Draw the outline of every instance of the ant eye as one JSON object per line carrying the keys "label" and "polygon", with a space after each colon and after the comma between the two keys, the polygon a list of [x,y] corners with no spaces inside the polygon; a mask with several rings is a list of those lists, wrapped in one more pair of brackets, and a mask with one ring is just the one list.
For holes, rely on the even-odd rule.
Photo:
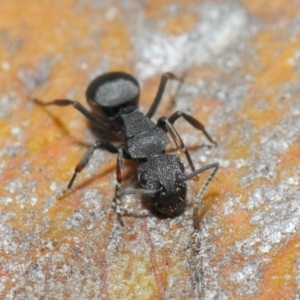
{"label": "ant eye", "polygon": [[138,179],[139,179],[139,180],[142,185],[146,185],[147,181],[147,173],[145,172],[143,173],[141,173]]}
{"label": "ant eye", "polygon": [[181,170],[184,174],[185,170],[184,166],[182,162],[180,162],[179,165],[180,170]]}
{"label": "ant eye", "polygon": [[174,185],[177,192],[178,191],[180,190],[180,184],[177,180]]}
{"label": "ant eye", "polygon": [[165,187],[163,186],[161,186],[158,191],[158,193],[163,195],[164,193],[165,195]]}

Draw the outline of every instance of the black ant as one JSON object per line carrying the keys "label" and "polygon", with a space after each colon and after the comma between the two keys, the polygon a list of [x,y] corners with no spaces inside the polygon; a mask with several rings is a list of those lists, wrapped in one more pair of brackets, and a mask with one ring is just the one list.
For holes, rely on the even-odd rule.
{"label": "black ant", "polygon": [[[207,187],[219,168],[219,162],[212,163],[196,170],[188,152],[180,136],[173,126],[174,122],[181,117],[197,129],[203,132],[207,139],[212,143],[216,145],[201,123],[190,115],[180,111],[173,113],[169,118],[161,117],[155,125],[151,120],[160,102],[168,79],[181,80],[171,73],[163,73],[156,96],[146,116],[138,110],[138,103],[140,92],[139,84],[135,78],[129,74],[122,72],[111,72],[99,76],[90,83],[86,91],[86,97],[89,104],[96,110],[98,114],[91,113],[78,102],[66,99],[59,99],[45,103],[35,99],[35,103],[45,106],[51,105],[64,106],[71,105],[100,128],[110,132],[114,132],[124,137],[125,143],[117,147],[108,141],[98,140],[87,151],[76,167],[67,189],[71,188],[78,173],[87,165],[95,150],[99,148],[103,148],[112,153],[118,154],[116,172],[117,182],[114,200],[118,217],[122,225],[121,216],[125,215],[138,216],[122,207],[120,197],[124,195],[136,194],[147,195],[150,199],[155,209],[166,216],[176,216],[183,212],[186,202],[185,198],[187,189],[186,181],[214,167],[214,169],[204,184],[196,200],[193,215],[194,226],[198,228],[198,211],[201,199]],[[136,189],[121,189],[123,178],[123,158],[133,160],[139,164],[137,171],[137,177],[142,188]],[[168,132],[179,150],[183,151],[193,172],[185,176],[183,164],[177,155],[165,155],[165,148],[169,143]]]}

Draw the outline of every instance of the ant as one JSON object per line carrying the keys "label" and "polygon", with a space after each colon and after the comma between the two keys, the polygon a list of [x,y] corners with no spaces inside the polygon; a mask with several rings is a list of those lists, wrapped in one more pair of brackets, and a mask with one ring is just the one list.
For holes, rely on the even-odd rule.
{"label": "ant", "polygon": [[[139,111],[138,106],[140,91],[139,84],[135,78],[128,73],[120,72],[109,72],[95,78],[89,85],[86,91],[86,98],[89,104],[97,113],[91,112],[84,107],[79,102],[67,99],[59,99],[49,102],[42,102],[35,99],[35,103],[45,106],[53,105],[62,106],[72,106],[92,122],[103,130],[116,133],[124,138],[125,142],[118,147],[107,141],[99,139],[89,148],[76,167],[67,189],[71,189],[77,175],[87,165],[95,150],[101,148],[117,155],[116,177],[117,181],[114,201],[119,222],[123,225],[122,215],[138,216],[136,213],[129,211],[122,207],[120,196],[134,194],[147,195],[158,212],[170,217],[176,216],[182,213],[185,207],[187,187],[186,181],[210,169],[214,169],[202,187],[194,205],[193,218],[194,227],[198,228],[198,212],[201,200],[207,187],[215,175],[219,167],[219,162],[211,163],[195,171],[192,160],[180,136],[173,125],[177,119],[182,117],[195,128],[201,131],[211,143],[216,144],[207,132],[202,124],[190,115],[180,111],[173,113],[169,118],[161,117],[156,124],[151,120],[162,98],[168,79],[182,80],[171,73],[164,73],[161,78],[156,96],[149,110],[145,115]],[[130,159],[139,164],[137,171],[137,178],[142,188],[134,189],[121,189],[123,178],[123,159]],[[169,134],[179,150],[183,151],[192,170],[191,174],[185,176],[183,164],[177,155],[165,155],[165,148],[170,143],[167,133]]]}

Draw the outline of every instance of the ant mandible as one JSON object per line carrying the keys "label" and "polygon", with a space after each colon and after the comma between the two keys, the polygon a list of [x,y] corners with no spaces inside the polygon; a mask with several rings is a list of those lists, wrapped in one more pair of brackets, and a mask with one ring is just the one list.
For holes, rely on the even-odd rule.
{"label": "ant mandible", "polygon": [[[117,162],[116,175],[117,181],[114,201],[118,218],[123,226],[121,217],[125,215],[134,216],[138,215],[122,207],[120,198],[124,195],[139,194],[148,196],[156,210],[165,215],[173,217],[182,213],[186,203],[186,194],[187,190],[186,181],[210,169],[214,169],[203,185],[196,200],[193,213],[193,224],[198,229],[198,212],[201,200],[206,189],[219,168],[218,162],[208,164],[200,169],[195,170],[192,160],[180,136],[173,125],[177,119],[182,117],[195,128],[203,132],[207,139],[212,143],[216,145],[201,123],[190,115],[180,111],[173,113],[169,118],[161,117],[156,124],[151,120],[161,100],[168,79],[182,80],[171,73],[163,73],[156,96],[146,116],[138,110],[138,103],[140,92],[139,84],[135,78],[129,74],[122,72],[110,72],[99,76],[90,83],[86,91],[86,97],[89,104],[98,114],[91,112],[84,107],[79,102],[67,99],[59,99],[49,102],[42,102],[38,100],[34,100],[37,104],[45,106],[53,105],[62,106],[72,106],[92,122],[103,130],[114,132],[124,137],[124,143],[117,147],[110,142],[101,139],[96,141],[93,146],[89,148],[76,167],[67,188],[71,189],[77,175],[87,165],[95,150],[101,148],[117,155]],[[121,189],[123,178],[123,159],[130,159],[139,164],[137,171],[137,178],[142,188],[134,189]],[[193,172],[185,176],[183,164],[178,156],[165,154],[165,148],[169,143],[168,132],[179,150],[183,151]]]}

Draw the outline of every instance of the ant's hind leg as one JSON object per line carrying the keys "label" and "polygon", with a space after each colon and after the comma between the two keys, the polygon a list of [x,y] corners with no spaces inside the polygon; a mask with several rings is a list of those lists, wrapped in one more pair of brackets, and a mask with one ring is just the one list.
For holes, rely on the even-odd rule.
{"label": "ant's hind leg", "polygon": [[78,173],[82,171],[83,169],[88,163],[93,154],[96,149],[102,148],[110,152],[111,153],[118,153],[118,148],[111,144],[111,143],[104,141],[99,140],[95,142],[93,146],[89,148],[85,154],[77,165],[74,171],[74,173],[68,185],[67,189],[71,189],[72,186]]}
{"label": "ant's hind leg", "polygon": [[78,102],[76,101],[65,99],[57,99],[50,102],[43,102],[37,99],[32,100],[37,104],[43,106],[48,106],[52,105],[61,106],[69,106],[71,105],[81,113],[88,119],[92,122],[97,125],[101,128],[106,130],[110,130],[113,128],[112,127],[109,123],[104,120],[103,120],[90,112],[83,106]]}

